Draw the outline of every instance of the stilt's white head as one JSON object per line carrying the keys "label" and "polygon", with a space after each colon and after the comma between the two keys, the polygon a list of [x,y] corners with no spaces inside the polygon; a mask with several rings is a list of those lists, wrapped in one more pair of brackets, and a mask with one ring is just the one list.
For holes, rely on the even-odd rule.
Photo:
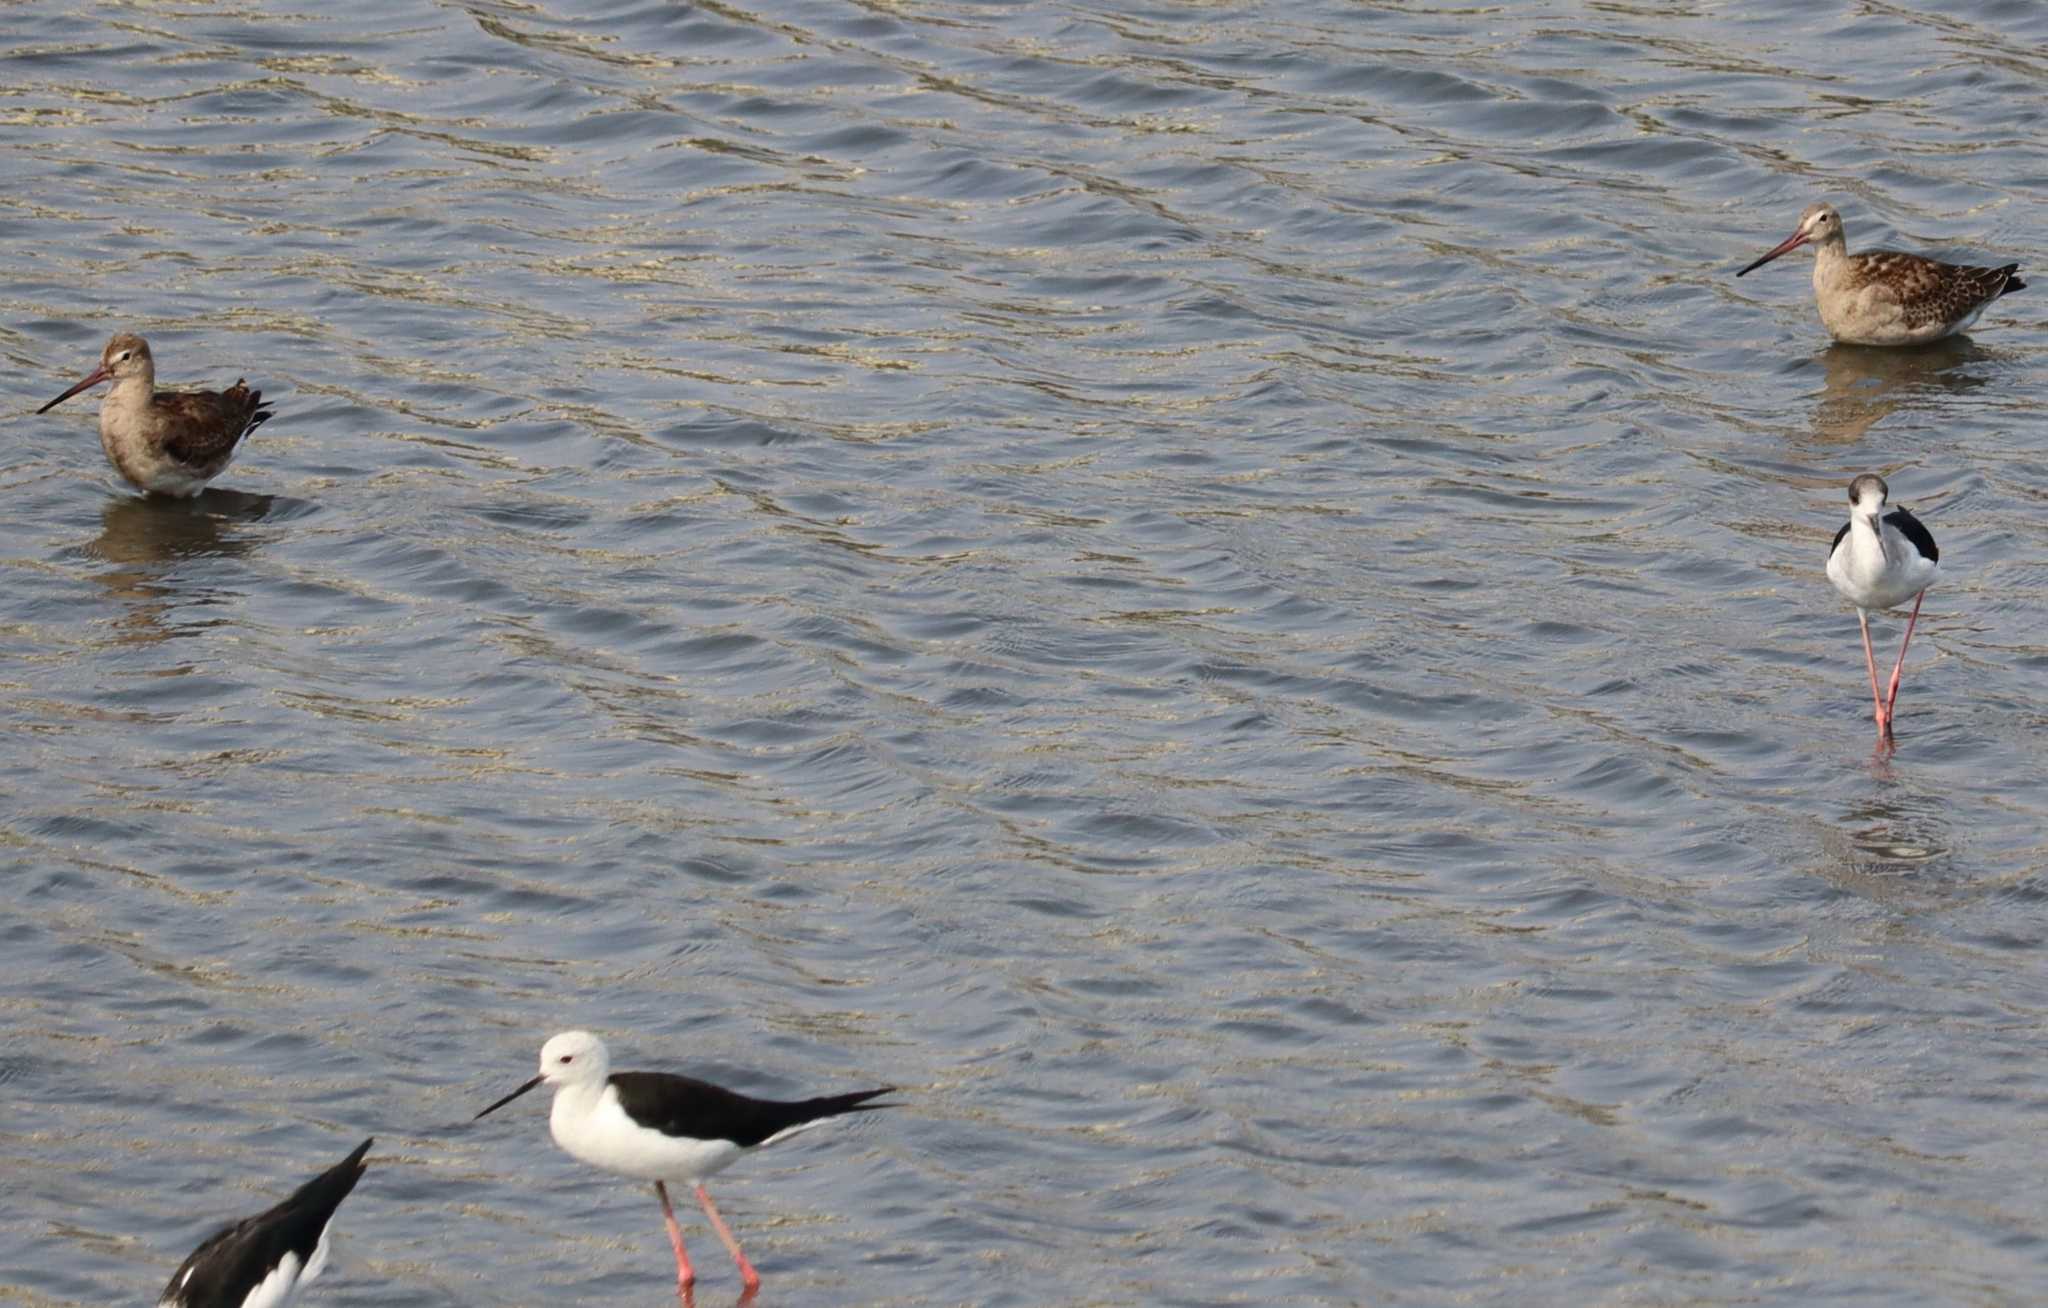
{"label": "stilt's white head", "polygon": [[478,1120],[545,1083],[559,1089],[574,1086],[603,1086],[609,1073],[608,1050],[599,1038],[586,1031],[571,1031],[557,1034],[548,1040],[541,1051],[539,1074],[476,1115]]}
{"label": "stilt's white head", "polygon": [[1853,479],[1848,488],[1848,495],[1853,512],[1861,516],[1874,518],[1882,514],[1888,498],[1888,486],[1882,478],[1874,474],[1862,474]]}
{"label": "stilt's white head", "polygon": [[602,1083],[609,1074],[608,1050],[602,1040],[590,1032],[578,1030],[555,1034],[545,1043],[540,1055],[540,1078],[544,1082],[558,1087],[579,1084]]}

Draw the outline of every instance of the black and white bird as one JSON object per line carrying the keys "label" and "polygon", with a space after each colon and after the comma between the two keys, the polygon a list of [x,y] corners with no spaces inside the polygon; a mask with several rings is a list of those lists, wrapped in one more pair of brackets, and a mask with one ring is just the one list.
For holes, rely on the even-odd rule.
{"label": "black and white bird", "polygon": [[868,1102],[894,1087],[787,1102],[752,1098],[691,1077],[656,1072],[611,1072],[606,1045],[592,1033],[571,1030],[551,1037],[542,1048],[538,1075],[476,1115],[477,1120],[545,1083],[556,1088],[549,1122],[553,1138],[568,1154],[601,1169],[654,1183],[676,1258],[679,1296],[688,1302],[695,1279],[665,1183],[691,1184],[706,1215],[738,1267],[747,1295],[758,1289],[760,1278],[714,1205],[703,1182],[748,1152],[782,1140],[838,1115],[893,1106]]}
{"label": "black and white bird", "polygon": [[[1926,591],[1938,574],[1939,551],[1929,530],[1902,507],[1886,512],[1888,488],[1883,479],[1871,473],[1854,477],[1847,490],[1852,509],[1849,521],[1836,533],[1825,569],[1836,590],[1857,607],[1881,748],[1893,742],[1893,713],[1904,659]],[[1886,691],[1880,692],[1868,623],[1869,612],[1897,607],[1912,598],[1913,608]]]}
{"label": "black and white bird", "polygon": [[160,1298],[158,1308],[281,1308],[326,1268],[330,1252],[329,1231],[334,1214],[365,1171],[364,1157],[374,1142],[367,1138],[347,1158],[308,1182],[270,1210],[222,1228],[197,1247],[176,1272]]}

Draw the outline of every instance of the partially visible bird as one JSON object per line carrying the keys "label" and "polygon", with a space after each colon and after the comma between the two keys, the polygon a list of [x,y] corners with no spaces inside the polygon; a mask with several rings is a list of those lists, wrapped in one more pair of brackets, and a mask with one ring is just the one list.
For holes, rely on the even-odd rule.
{"label": "partially visible bird", "polygon": [[194,497],[229,465],[242,439],[273,415],[269,406],[240,379],[225,391],[157,391],[151,348],[141,336],[124,332],[112,336],[95,371],[38,410],[40,414],[95,384],[113,381],[100,406],[101,445],[110,463],[129,483],[146,492],[175,497]]}
{"label": "partially visible bird", "polygon": [[569,1031],[552,1036],[542,1047],[539,1074],[476,1115],[477,1120],[545,1083],[557,1088],[550,1113],[551,1134],[558,1145],[572,1156],[601,1169],[654,1183],[676,1258],[678,1295],[688,1304],[695,1275],[664,1183],[692,1184],[701,1207],[737,1265],[747,1295],[758,1289],[761,1280],[711,1200],[703,1181],[750,1151],[778,1142],[838,1115],[893,1106],[866,1102],[891,1091],[892,1087],[787,1102],[752,1098],[691,1077],[656,1072],[610,1072],[607,1046],[589,1031]]}
{"label": "partially visible bird", "polygon": [[1812,282],[1821,319],[1835,340],[1851,344],[1889,346],[1921,344],[1966,331],[1995,299],[2026,286],[2017,276],[2018,262],[1995,268],[1952,264],[1909,253],[1879,250],[1848,254],[1842,221],[1833,206],[1818,202],[1802,212],[1797,229],[1786,240],[1736,273],[1737,278],[1799,247],[1812,244],[1815,258]]}
{"label": "partially visible bird", "polygon": [[176,1272],[160,1297],[158,1308],[281,1308],[325,1269],[330,1255],[329,1230],[335,1212],[365,1171],[364,1158],[374,1141],[368,1138],[338,1164],[312,1179],[271,1209],[221,1229],[198,1246]]}
{"label": "partially visible bird", "polygon": [[[1854,478],[1847,489],[1852,508],[1850,518],[1835,535],[1825,570],[1834,587],[1857,608],[1881,749],[1893,742],[1893,713],[1905,655],[1926,589],[1938,576],[1939,550],[1929,530],[1903,507],[1886,512],[1889,490],[1883,478],[1867,473]],[[1915,602],[1890,679],[1888,692],[1880,692],[1868,622],[1869,611],[1895,608],[1909,598]]]}

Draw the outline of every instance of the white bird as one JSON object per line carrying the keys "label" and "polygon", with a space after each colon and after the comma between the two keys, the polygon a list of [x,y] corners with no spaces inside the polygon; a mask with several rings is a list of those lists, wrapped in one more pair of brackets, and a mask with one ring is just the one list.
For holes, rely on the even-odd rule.
{"label": "white bird", "polygon": [[365,1171],[364,1157],[374,1142],[367,1138],[347,1158],[308,1182],[271,1209],[223,1228],[198,1246],[176,1272],[160,1297],[158,1308],[281,1308],[325,1269],[330,1255],[329,1229],[336,1210]]}
{"label": "white bird", "polygon": [[[1893,741],[1892,716],[1904,660],[1926,589],[1937,578],[1939,552],[1931,533],[1909,512],[1901,507],[1885,513],[1889,490],[1882,477],[1863,473],[1849,483],[1850,519],[1835,535],[1825,571],[1836,590],[1857,607],[1881,748]],[[1895,608],[1909,598],[1915,602],[1890,679],[1888,692],[1880,692],[1868,623],[1869,611]]]}
{"label": "white bird", "polygon": [[757,1290],[761,1280],[711,1200],[703,1181],[749,1151],[778,1142],[836,1115],[893,1106],[865,1102],[892,1091],[893,1087],[787,1102],[752,1098],[694,1078],[658,1072],[610,1072],[607,1046],[589,1031],[569,1031],[552,1036],[541,1049],[539,1074],[476,1115],[477,1120],[545,1083],[556,1088],[549,1121],[552,1137],[568,1154],[601,1169],[654,1183],[676,1258],[679,1296],[688,1304],[695,1278],[664,1183],[692,1184],[701,1207],[737,1265],[748,1296]]}

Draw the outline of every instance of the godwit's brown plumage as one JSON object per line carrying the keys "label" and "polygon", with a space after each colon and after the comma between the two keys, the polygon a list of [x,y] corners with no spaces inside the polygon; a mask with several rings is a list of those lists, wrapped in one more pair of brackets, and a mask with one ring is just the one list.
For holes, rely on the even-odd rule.
{"label": "godwit's brown plumage", "polygon": [[1839,342],[1867,345],[1912,345],[1936,340],[1965,331],[1995,299],[2026,286],[2016,275],[2018,263],[1996,268],[1951,264],[1908,253],[1880,250],[1848,254],[1842,222],[1834,207],[1823,203],[1806,208],[1793,235],[1737,273],[1738,277],[1800,246],[1811,244],[1815,252],[1813,283],[1819,312],[1825,326]]}
{"label": "godwit's brown plumage", "polygon": [[196,495],[228,466],[242,439],[273,415],[258,391],[250,390],[241,379],[224,391],[156,391],[154,384],[154,362],[147,342],[137,334],[119,333],[111,338],[95,371],[37,411],[43,412],[103,380],[114,382],[100,404],[101,443],[110,463],[128,482],[150,493],[184,497]]}

